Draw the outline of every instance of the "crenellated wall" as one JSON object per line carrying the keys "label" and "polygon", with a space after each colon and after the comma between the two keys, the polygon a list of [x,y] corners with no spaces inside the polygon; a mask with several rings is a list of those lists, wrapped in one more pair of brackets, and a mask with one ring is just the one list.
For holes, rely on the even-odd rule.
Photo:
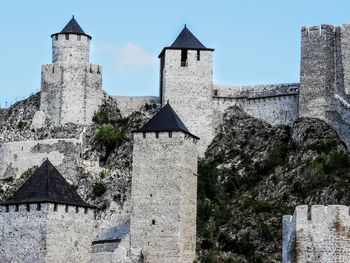
{"label": "crenellated wall", "polygon": [[0,261],[4,263],[20,263],[25,262],[52,263],[63,262],[90,263],[91,242],[95,235],[94,230],[94,210],[89,208],[61,205],[57,205],[49,203],[34,204],[4,205],[0,205]]}
{"label": "crenellated wall", "polygon": [[314,205],[310,207],[304,205],[296,207],[295,211],[293,216],[283,216],[283,263],[333,263],[331,262],[343,263],[350,262],[350,218],[349,207],[340,205],[331,205],[327,206],[319,205]]}
{"label": "crenellated wall", "polygon": [[132,113],[136,111],[140,111],[143,106],[148,105],[157,104],[161,101],[159,101],[159,97],[153,96],[113,96],[113,98],[117,103],[119,109],[123,117],[127,117],[128,116]]}

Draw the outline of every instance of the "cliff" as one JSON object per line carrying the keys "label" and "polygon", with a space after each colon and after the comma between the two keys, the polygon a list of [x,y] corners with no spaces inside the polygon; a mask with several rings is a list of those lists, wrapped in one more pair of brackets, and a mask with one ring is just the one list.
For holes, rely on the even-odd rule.
{"label": "cliff", "polygon": [[198,183],[198,222],[197,220],[199,262],[281,262],[282,228],[282,215],[287,214],[292,214],[295,206],[299,204],[348,204],[350,200],[350,195],[347,189],[350,178],[350,163],[349,154],[343,142],[338,138],[337,133],[321,120],[308,118],[299,118],[292,127],[284,126],[272,126],[245,113],[239,107],[232,107],[225,112],[223,124],[217,129],[216,136],[206,152],[205,158],[200,161]]}

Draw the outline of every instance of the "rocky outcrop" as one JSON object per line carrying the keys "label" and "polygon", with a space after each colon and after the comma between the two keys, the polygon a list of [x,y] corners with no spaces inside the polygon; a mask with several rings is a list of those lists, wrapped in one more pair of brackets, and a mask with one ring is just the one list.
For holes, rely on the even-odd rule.
{"label": "rocky outcrop", "polygon": [[297,204],[348,204],[350,200],[350,195],[346,189],[350,179],[349,175],[350,163],[349,154],[344,144],[339,138],[336,132],[324,122],[317,119],[301,118],[297,120],[291,128],[287,126],[272,126],[245,113],[239,107],[232,107],[225,112],[223,124],[218,128],[216,136],[206,152],[205,158],[201,160],[199,168],[198,219],[198,262],[281,262],[281,243],[282,232],[281,219],[284,214],[291,214]]}

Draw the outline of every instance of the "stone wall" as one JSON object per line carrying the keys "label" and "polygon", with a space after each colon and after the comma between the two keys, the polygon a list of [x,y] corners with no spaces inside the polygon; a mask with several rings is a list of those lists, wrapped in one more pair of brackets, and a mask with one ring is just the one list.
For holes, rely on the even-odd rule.
{"label": "stone wall", "polygon": [[68,211],[66,205],[58,205],[42,203],[39,211],[38,204],[29,204],[30,208],[27,212],[27,204],[18,205],[18,212],[16,205],[12,205],[8,206],[9,212],[6,211],[6,206],[0,206],[0,261],[4,263],[40,262],[51,263],[63,262],[90,263],[91,255],[91,242],[95,238],[94,227],[94,209],[77,208],[74,206],[68,206]]}
{"label": "stone wall", "polygon": [[0,144],[0,179],[10,178],[17,179],[28,169],[34,166],[40,166],[45,159],[48,158],[68,181],[76,183],[78,179],[76,167],[80,156],[81,146],[80,142],[75,139],[47,139],[49,140],[33,141],[25,141],[11,142]]}
{"label": "stone wall", "polygon": [[207,147],[213,138],[212,113],[212,51],[200,51],[200,60],[197,60],[197,50],[188,50],[187,62],[186,66],[181,66],[181,50],[166,49],[162,59],[164,65],[161,69],[161,79],[162,87],[160,96],[163,107],[168,100],[174,109],[191,133],[199,137],[198,147],[200,155],[203,155]]}
{"label": "stone wall", "polygon": [[47,235],[46,239],[47,245],[47,262],[57,263],[55,262],[90,263],[91,261],[91,243],[96,237],[96,232],[94,216],[94,210],[89,208],[61,205],[57,205],[57,211],[54,211],[54,204],[50,204],[49,209],[47,227]]}
{"label": "stone wall", "polygon": [[153,96],[113,96],[112,98],[115,100],[122,116],[125,117],[129,116],[130,114],[136,111],[140,111],[141,108],[148,104],[148,105],[155,104],[159,103],[159,97]]}
{"label": "stone wall", "polygon": [[162,132],[157,139],[155,133],[147,133],[145,139],[141,133],[134,134],[132,193],[133,207],[131,221],[131,245],[133,249],[142,249],[146,262],[179,263],[192,263],[195,257],[196,231],[196,206],[197,184],[197,150],[196,140],[180,132],[173,132],[171,139],[168,132]]}
{"label": "stone wall", "polygon": [[0,206],[0,262],[5,263],[18,263],[29,262],[46,263],[46,237],[48,230],[47,220],[48,214],[48,204],[41,204],[41,211],[37,211],[37,204],[30,204],[30,212],[26,211],[26,205],[20,205],[18,213],[15,211],[16,207],[15,205],[9,206],[9,212],[6,212],[5,206]]}
{"label": "stone wall", "polygon": [[349,207],[340,205],[332,205],[328,206],[318,205],[311,206],[310,212],[305,204],[301,206],[297,206],[293,217],[289,216],[284,216],[283,221],[283,231],[284,235],[283,242],[283,263],[330,263],[334,262],[341,263],[345,263],[350,261],[350,222]]}
{"label": "stone wall", "polygon": [[274,84],[272,85],[240,86],[230,86],[214,85],[213,90],[213,125],[215,128],[219,125],[225,110],[232,106],[237,105],[241,106],[243,110],[252,116],[263,120],[273,125],[278,125],[282,124],[287,125],[291,125],[298,117],[298,104],[299,84]]}

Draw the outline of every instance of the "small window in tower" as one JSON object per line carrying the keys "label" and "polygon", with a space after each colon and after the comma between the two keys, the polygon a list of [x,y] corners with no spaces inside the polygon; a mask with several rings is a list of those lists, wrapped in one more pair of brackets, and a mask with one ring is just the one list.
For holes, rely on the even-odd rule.
{"label": "small window in tower", "polygon": [[20,205],[16,204],[15,209],[16,212],[20,211],[19,210],[19,206]]}
{"label": "small window in tower", "polygon": [[26,210],[29,211],[30,211],[30,204],[26,204]]}
{"label": "small window in tower", "polygon": [[76,213],[79,213],[79,208],[80,207],[76,206]]}
{"label": "small window in tower", "polygon": [[65,39],[68,40],[69,40],[69,34],[65,34]]}
{"label": "small window in tower", "polygon": [[188,50],[184,49],[182,49],[181,52],[181,67],[187,67],[187,56]]}
{"label": "small window in tower", "polygon": [[200,61],[200,50],[197,50],[197,61]]}
{"label": "small window in tower", "polygon": [[67,204],[65,207],[65,212],[68,212],[69,210],[69,206]]}
{"label": "small window in tower", "polygon": [[77,35],[77,40],[80,41],[81,39],[81,35]]}
{"label": "small window in tower", "polygon": [[213,93],[214,91],[214,96],[218,96],[218,90],[214,90]]}
{"label": "small window in tower", "polygon": [[167,133],[169,134],[169,138],[172,138],[172,132]]}
{"label": "small window in tower", "polygon": [[9,205],[6,205],[6,212],[9,212]]}
{"label": "small window in tower", "polygon": [[88,208],[85,207],[84,210],[84,214],[87,214],[88,212]]}
{"label": "small window in tower", "polygon": [[54,211],[57,211],[58,205],[56,204],[54,204]]}
{"label": "small window in tower", "polygon": [[41,203],[37,203],[37,211],[41,211]]}
{"label": "small window in tower", "polygon": [[147,133],[143,132],[143,138],[146,138],[146,134]]}
{"label": "small window in tower", "polygon": [[155,220],[153,218],[152,223],[152,225],[155,225]]}
{"label": "small window in tower", "polygon": [[156,138],[159,138],[159,132],[156,132]]}
{"label": "small window in tower", "polygon": [[58,35],[56,33],[55,38],[56,42],[58,39]]}

